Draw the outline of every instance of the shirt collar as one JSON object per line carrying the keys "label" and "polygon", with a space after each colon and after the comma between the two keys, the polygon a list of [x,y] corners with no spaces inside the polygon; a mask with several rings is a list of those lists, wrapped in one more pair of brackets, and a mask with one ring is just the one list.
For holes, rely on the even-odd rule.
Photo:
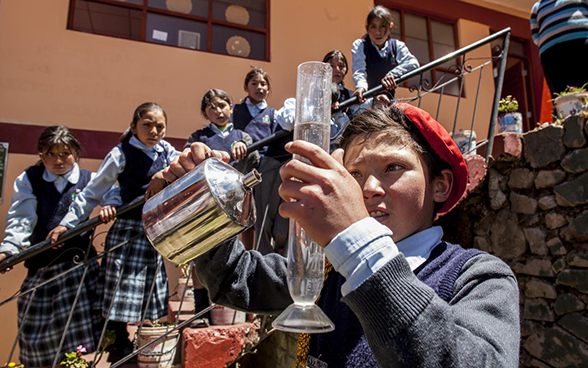
{"label": "shirt collar", "polygon": [[249,97],[247,97],[245,101],[246,105],[257,108],[258,110],[262,110],[266,108],[267,108],[267,102],[264,100],[256,104],[255,104],[251,101]]}
{"label": "shirt collar", "polygon": [[66,173],[62,175],[57,175],[53,173],[46,168],[45,169],[43,175],[43,179],[48,182],[54,182],[60,178],[62,178],[73,184],[77,184],[79,180],[80,174],[80,170],[78,164],[74,162],[72,169]]}
{"label": "shirt collar", "polygon": [[388,48],[388,44],[389,40],[386,40],[383,47],[380,50],[380,46],[379,48],[370,38],[370,41],[375,48],[380,52],[387,49]]}
{"label": "shirt collar", "polygon": [[398,242],[397,245],[399,251],[403,253],[413,271],[417,268],[429,258],[431,252],[440,242],[444,232],[440,226],[434,226],[410,236]]}
{"label": "shirt collar", "polygon": [[153,147],[149,147],[144,144],[134,135],[133,135],[129,141],[129,144],[145,152],[150,152],[154,151],[158,153],[160,153],[164,150],[161,144],[158,143],[157,145]]}
{"label": "shirt collar", "polygon": [[216,134],[219,135],[225,135],[229,133],[233,130],[233,124],[231,121],[224,130],[220,130],[217,125],[211,122],[206,126],[209,128]]}

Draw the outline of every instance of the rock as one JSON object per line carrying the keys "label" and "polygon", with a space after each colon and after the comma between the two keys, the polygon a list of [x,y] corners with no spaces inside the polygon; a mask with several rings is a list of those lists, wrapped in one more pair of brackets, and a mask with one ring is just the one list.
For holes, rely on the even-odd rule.
{"label": "rock", "polygon": [[586,143],[586,139],[584,135],[583,130],[585,121],[586,120],[577,115],[574,115],[567,118],[564,122],[564,134],[563,141],[565,145],[570,148],[578,148],[583,147]]}
{"label": "rock", "polygon": [[533,368],[551,368],[550,366],[544,363],[539,360],[535,359],[531,359],[529,363],[529,366]]}
{"label": "rock", "polygon": [[482,156],[475,154],[471,154],[464,156],[468,168],[468,172],[469,180],[466,189],[466,193],[468,193],[475,189],[484,178],[486,174],[486,160]]}
{"label": "rock", "polygon": [[474,225],[474,229],[473,230],[475,235],[485,236],[489,235],[490,231],[490,228],[494,220],[494,216],[490,215],[487,215]]}
{"label": "rock", "polygon": [[539,171],[535,180],[535,187],[539,189],[544,188],[549,188],[559,184],[564,181],[566,177],[566,173],[561,170],[542,170]]}
{"label": "rock", "polygon": [[186,367],[225,367],[236,360],[247,346],[256,345],[259,341],[259,337],[256,330],[251,323],[226,326],[212,326],[207,328],[187,329],[183,330],[184,359]]}
{"label": "rock", "polygon": [[536,176],[534,172],[528,169],[524,168],[518,168],[511,171],[510,178],[508,182],[508,187],[515,189],[527,189],[532,187]]}
{"label": "rock", "polygon": [[556,197],[552,195],[548,195],[550,196],[545,196],[540,198],[538,202],[538,205],[540,209],[545,210],[549,210],[554,208],[557,206]]}
{"label": "rock", "polygon": [[588,343],[588,319],[580,314],[576,313],[566,315],[559,320],[557,323],[575,336],[579,338],[583,341]]}
{"label": "rock", "polygon": [[510,195],[511,208],[513,212],[517,213],[528,214],[534,214],[537,209],[537,201],[530,197],[523,195],[518,194],[514,192],[511,192]]}
{"label": "rock", "polygon": [[533,334],[537,333],[543,330],[542,325],[539,323],[534,321],[528,320],[521,320],[521,334],[523,337],[532,335]]}
{"label": "rock", "polygon": [[503,136],[504,144],[504,153],[516,157],[520,157],[523,150],[522,143],[521,134],[509,132],[501,133],[499,135]]}
{"label": "rock", "polygon": [[554,190],[558,204],[565,206],[575,206],[588,203],[588,173],[584,173],[575,179],[556,186]]}
{"label": "rock", "polygon": [[491,168],[490,170],[489,168],[488,178],[489,176],[488,183],[488,189],[491,190],[506,190],[506,177],[499,173],[495,168]]}
{"label": "rock", "polygon": [[566,263],[564,259],[561,258],[559,259],[553,263],[551,267],[555,274],[558,274],[562,269],[566,267]]}
{"label": "rock", "polygon": [[583,293],[588,294],[588,270],[569,269],[565,269],[559,273],[556,280],[556,284],[561,285],[565,285],[574,288]]}
{"label": "rock", "polygon": [[562,315],[568,313],[579,311],[582,311],[586,306],[581,299],[570,293],[566,293],[558,296],[555,302],[554,306],[554,310],[558,315]]}
{"label": "rock", "polygon": [[540,223],[540,219],[537,213],[536,213],[532,215],[520,215],[519,218],[519,224],[524,227],[534,227],[539,225]]}
{"label": "rock", "polygon": [[539,228],[526,228],[522,230],[529,245],[531,253],[539,255],[544,255],[548,254],[548,249],[545,242],[545,233]]}
{"label": "rock", "polygon": [[564,367],[584,367],[588,366],[588,346],[560,327],[553,327],[530,336],[523,345],[524,349],[531,355],[552,366],[557,368]]}
{"label": "rock", "polygon": [[490,203],[490,207],[494,210],[498,210],[498,209],[502,208],[507,199],[505,194],[500,190],[489,190]]}
{"label": "rock", "polygon": [[523,315],[523,319],[541,321],[545,321],[552,322],[555,320],[555,316],[549,305],[547,301],[543,299],[533,299],[527,298],[525,301]]}
{"label": "rock", "polygon": [[588,149],[578,149],[571,152],[567,155],[564,158],[561,162],[561,166],[568,172],[573,173],[579,173],[588,170]]}
{"label": "rock", "polygon": [[563,255],[567,254],[567,250],[559,237],[555,237],[550,239],[546,242],[546,245],[549,249],[552,255]]}
{"label": "rock", "polygon": [[524,233],[518,224],[516,216],[507,209],[502,209],[497,215],[495,220],[491,227],[491,231],[490,238],[494,254],[500,258],[508,260],[522,256],[526,250],[526,242]]}
{"label": "rock", "polygon": [[526,261],[526,263],[517,263],[512,267],[515,272],[519,274],[532,275],[530,276],[552,277],[556,274],[553,272],[551,263],[549,260],[539,259],[531,259]]}
{"label": "rock", "polygon": [[548,228],[553,230],[564,226],[568,223],[567,222],[566,218],[562,215],[557,213],[547,213],[545,217],[545,223],[547,227]]}
{"label": "rock", "polygon": [[474,248],[491,253],[492,253],[492,250],[489,242],[487,238],[480,236],[475,236],[474,239]]}
{"label": "rock", "polygon": [[567,262],[570,266],[584,268],[588,268],[588,254],[569,254],[567,257]]}
{"label": "rock", "polygon": [[564,240],[573,243],[588,241],[588,210],[582,212],[582,213],[570,221],[569,225],[563,229],[560,233]]}
{"label": "rock", "polygon": [[525,296],[529,298],[534,298],[557,299],[557,293],[555,287],[550,283],[545,282],[537,279],[530,279],[525,285]]}
{"label": "rock", "polygon": [[534,168],[539,168],[544,167],[553,162],[560,161],[565,152],[565,148],[563,144],[563,127],[550,125],[546,128],[530,132],[523,136],[524,142],[524,156],[526,161]]}

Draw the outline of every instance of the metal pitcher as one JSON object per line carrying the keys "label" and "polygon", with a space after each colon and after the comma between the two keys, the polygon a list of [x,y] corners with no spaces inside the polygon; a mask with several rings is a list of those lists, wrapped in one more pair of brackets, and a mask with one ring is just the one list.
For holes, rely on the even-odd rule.
{"label": "metal pitcher", "polygon": [[150,242],[161,255],[173,263],[180,265],[188,262],[213,248],[220,243],[240,233],[254,224],[256,218],[254,201],[251,188],[261,181],[261,176],[256,170],[244,175],[229,165],[215,158],[209,158],[194,169],[148,200],[144,205],[142,217],[146,235]]}

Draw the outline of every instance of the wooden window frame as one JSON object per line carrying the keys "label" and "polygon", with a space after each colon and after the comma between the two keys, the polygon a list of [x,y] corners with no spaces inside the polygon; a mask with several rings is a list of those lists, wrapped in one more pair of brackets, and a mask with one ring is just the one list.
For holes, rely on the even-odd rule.
{"label": "wooden window frame", "polygon": [[[208,17],[199,16],[175,12],[163,9],[154,8],[148,6],[148,0],[143,0],[143,5],[134,4],[113,0],[83,0],[88,2],[99,3],[128,9],[139,10],[142,12],[142,21],[141,42],[157,45],[186,49],[179,46],[169,44],[155,43],[146,41],[147,13],[151,13],[189,20],[197,21],[203,23],[207,23],[207,35],[206,50],[198,50],[188,49],[194,51],[206,52],[220,55],[236,57],[244,59],[264,61],[271,62],[270,41],[270,0],[266,0],[266,7],[265,28],[256,27],[238,24],[212,18],[212,14],[213,0],[208,0]],[[262,60],[216,52],[212,51],[212,25],[218,25],[250,32],[261,34],[265,36],[265,59]],[[75,14],[75,6],[76,0],[70,0],[69,7],[69,13],[67,29],[76,31],[73,27]],[[138,40],[128,39],[134,42]]]}
{"label": "wooden window frame", "polygon": [[[406,23],[405,18],[405,13],[424,18],[427,26],[427,40],[429,55],[429,60],[433,61],[437,59],[434,56],[434,48],[431,22],[436,21],[451,25],[453,28],[455,51],[460,48],[457,26],[457,21],[444,18],[416,11],[403,9],[394,7],[390,7],[390,9],[399,13],[400,20],[395,20],[400,23],[400,31],[401,41],[406,43],[406,34],[405,27]],[[450,72],[450,69],[442,66],[439,66],[431,70],[431,75],[432,79],[431,84],[433,87],[437,81],[437,72],[441,72],[443,73]],[[457,60],[456,68],[461,68],[461,60]],[[465,84],[462,90],[462,97],[465,97]],[[408,81],[403,83],[404,88],[405,87],[409,88]],[[419,60],[419,65],[424,65]]]}

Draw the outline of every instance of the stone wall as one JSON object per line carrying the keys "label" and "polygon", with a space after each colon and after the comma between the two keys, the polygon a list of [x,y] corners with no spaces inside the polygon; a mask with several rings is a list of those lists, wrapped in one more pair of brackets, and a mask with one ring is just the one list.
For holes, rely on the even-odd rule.
{"label": "stone wall", "polygon": [[588,124],[580,115],[566,119],[562,126],[547,125],[526,134],[503,137],[519,146],[514,155],[504,154],[489,162],[485,179],[450,213],[438,220],[445,230],[447,240],[487,251],[506,261],[515,272],[520,286],[521,326],[521,367],[588,367],[588,146],[587,142]]}

